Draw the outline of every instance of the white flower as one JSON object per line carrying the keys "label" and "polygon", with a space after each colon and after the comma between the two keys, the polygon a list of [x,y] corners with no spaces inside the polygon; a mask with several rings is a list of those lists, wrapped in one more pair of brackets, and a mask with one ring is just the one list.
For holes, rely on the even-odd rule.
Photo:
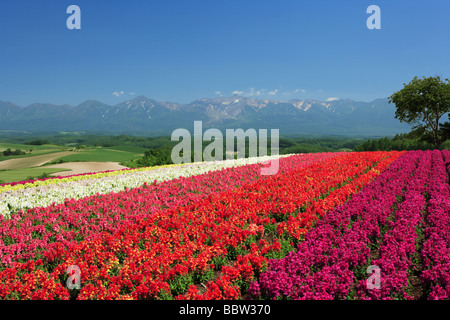
{"label": "white flower", "polygon": [[276,155],[270,156],[210,162],[204,162],[172,167],[163,168],[147,171],[127,173],[114,176],[109,176],[96,179],[87,179],[33,187],[0,193],[0,213],[6,217],[20,210],[25,210],[37,207],[46,207],[54,204],[60,204],[64,203],[65,199],[79,199],[97,194],[105,194],[122,191],[126,188],[131,189],[141,186],[146,182],[149,183],[166,181],[181,177],[188,177],[222,169],[232,167],[236,167],[250,164],[261,163],[273,159],[289,156],[290,155]]}

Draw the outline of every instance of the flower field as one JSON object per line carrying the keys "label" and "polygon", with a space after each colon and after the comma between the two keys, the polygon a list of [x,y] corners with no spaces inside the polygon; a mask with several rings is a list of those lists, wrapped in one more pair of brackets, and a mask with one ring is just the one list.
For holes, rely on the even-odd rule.
{"label": "flower field", "polygon": [[[161,299],[192,300],[241,299],[448,299],[450,295],[450,209],[449,190],[450,151],[435,151],[323,153],[266,157],[190,165],[115,171],[0,185],[0,299]],[[69,266],[79,266],[82,288],[68,290],[67,285]],[[273,175],[261,175],[260,170],[266,160],[278,160],[280,169]],[[379,268],[380,286],[375,289],[367,285],[370,265]]]}
{"label": "flower field", "polygon": [[[158,167],[152,167],[111,171],[89,174],[82,174],[65,177],[55,177],[43,179],[25,181],[0,185],[0,215],[7,216],[14,212],[40,206],[48,206],[54,203],[58,204],[63,203],[65,199],[78,199],[92,195],[99,194],[104,194],[112,192],[119,192],[125,189],[136,188],[149,181],[164,181],[179,177],[187,177],[200,174],[206,172],[236,166],[240,166],[270,160],[270,156],[258,158],[231,160],[218,162],[200,163],[182,166],[170,165]],[[173,170],[164,170],[170,168]]]}

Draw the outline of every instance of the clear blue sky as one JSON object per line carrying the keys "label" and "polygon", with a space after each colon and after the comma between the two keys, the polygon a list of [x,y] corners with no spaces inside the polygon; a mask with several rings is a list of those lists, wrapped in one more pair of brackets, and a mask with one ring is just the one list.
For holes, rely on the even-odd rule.
{"label": "clear blue sky", "polygon": [[[387,97],[415,76],[436,76],[450,79],[450,0],[375,0],[371,1],[355,0],[328,1],[322,0],[133,0],[126,1],[104,0],[0,0],[0,100],[26,105],[36,102],[76,105],[88,99],[95,99],[110,104],[118,103],[138,95],[144,95],[154,99],[186,103],[195,99],[237,93],[243,95],[284,100],[295,98],[302,99],[311,98],[324,100],[331,97],[346,98],[364,101]],[[81,30],[70,30],[66,28],[67,8],[71,3],[81,7]],[[374,4],[381,8],[381,30],[370,30],[366,27],[367,7]]]}

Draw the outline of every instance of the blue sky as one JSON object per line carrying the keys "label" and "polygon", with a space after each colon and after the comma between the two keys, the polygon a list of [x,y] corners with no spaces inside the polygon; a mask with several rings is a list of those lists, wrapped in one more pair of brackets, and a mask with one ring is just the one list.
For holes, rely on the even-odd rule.
{"label": "blue sky", "polygon": [[[444,78],[450,78],[450,0],[421,1],[411,0],[366,1],[360,0],[327,1],[323,0],[223,0],[132,0],[126,1],[104,0],[1,0],[0,5],[0,100],[26,105],[35,102],[76,105],[88,99],[94,99],[110,104],[116,104],[138,95],[144,95],[154,99],[184,103],[207,97],[241,95],[282,100],[311,98],[324,100],[332,97],[368,101],[389,96],[414,77],[439,75]],[[367,7],[373,4],[381,7],[381,30],[370,30],[366,27]],[[66,27],[67,7],[74,4],[81,8],[81,30],[70,30]]]}

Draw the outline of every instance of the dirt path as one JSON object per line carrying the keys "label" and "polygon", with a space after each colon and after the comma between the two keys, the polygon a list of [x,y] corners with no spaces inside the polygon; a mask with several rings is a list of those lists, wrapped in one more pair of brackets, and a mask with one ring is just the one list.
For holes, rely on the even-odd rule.
{"label": "dirt path", "polygon": [[0,162],[0,169],[8,169],[6,170],[15,169],[21,169],[39,166],[56,159],[62,157],[69,155],[74,154],[74,152],[65,151],[63,152],[58,152],[49,154],[34,156],[23,158],[5,160]]}
{"label": "dirt path", "polygon": [[46,166],[46,167],[51,168],[58,168],[71,169],[70,171],[66,171],[58,173],[51,174],[51,176],[65,176],[86,173],[98,172],[102,171],[115,170],[126,169],[127,167],[120,165],[116,162],[68,162],[64,163]]}

